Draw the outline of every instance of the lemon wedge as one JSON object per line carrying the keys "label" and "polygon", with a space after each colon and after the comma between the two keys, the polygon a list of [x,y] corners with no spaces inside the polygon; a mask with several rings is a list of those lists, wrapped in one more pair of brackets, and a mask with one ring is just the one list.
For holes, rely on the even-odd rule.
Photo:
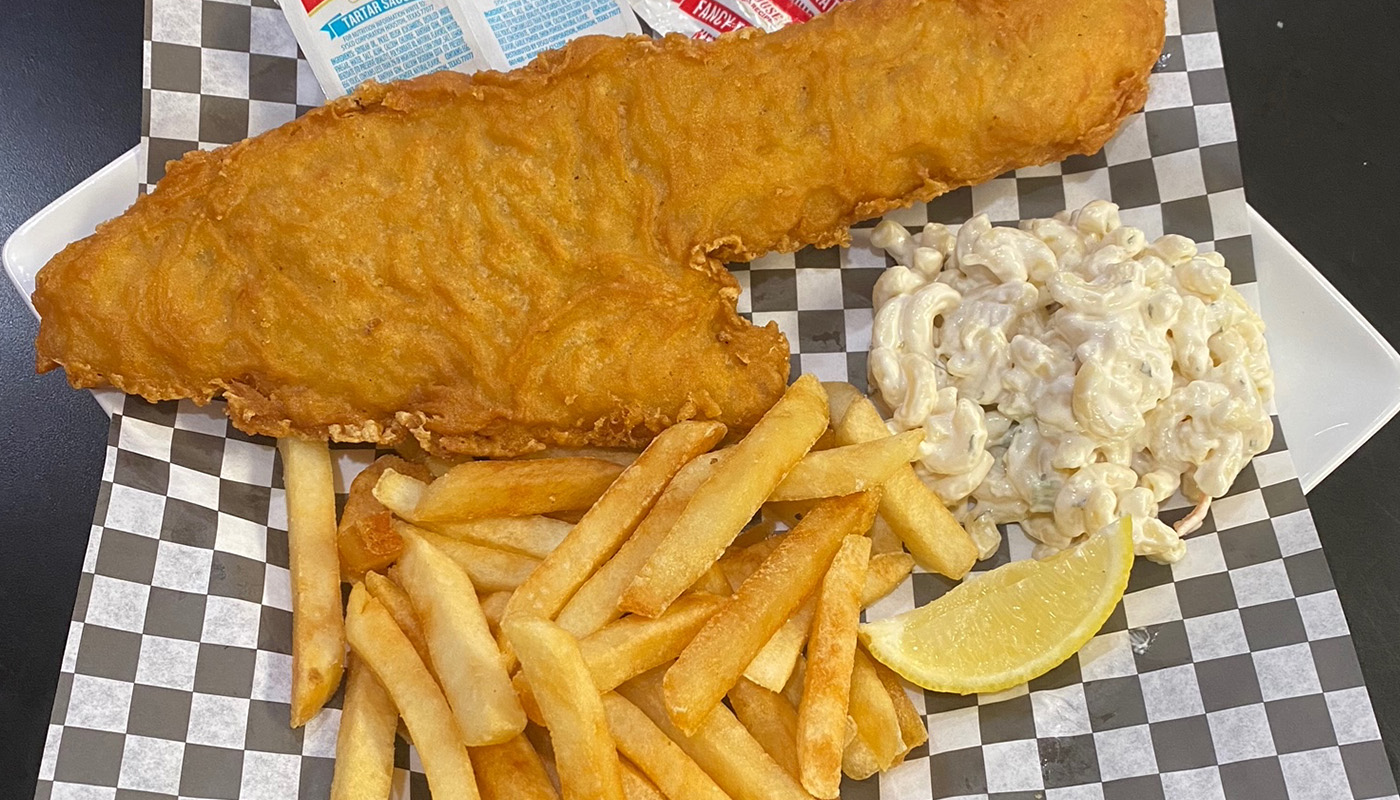
{"label": "lemon wedge", "polygon": [[1077,545],[1042,561],[1024,560],[1007,564],[958,586],[931,603],[891,618],[861,625],[860,636],[871,655],[913,683],[931,690],[963,694],[1002,691],[1044,674],[1070,657],[1098,632],[1124,594],[1133,562],[1131,522],[1126,516]]}

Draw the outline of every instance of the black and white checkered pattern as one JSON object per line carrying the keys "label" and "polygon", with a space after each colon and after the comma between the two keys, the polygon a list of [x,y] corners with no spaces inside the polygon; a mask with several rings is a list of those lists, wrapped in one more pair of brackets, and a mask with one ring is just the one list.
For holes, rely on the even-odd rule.
{"label": "black and white checkered pattern", "polygon": [[[842,787],[845,798],[989,798],[1052,800],[1297,800],[1398,798],[1339,600],[1280,432],[1272,448],[1246,468],[1228,496],[1217,501],[1183,561],[1170,567],[1138,560],[1125,598],[1100,634],[1066,664],[1024,686],[991,697],[912,693],[928,722],[931,741],[886,775]],[[218,406],[117,400],[100,496],[40,775],[39,798],[320,798],[329,788],[339,700],[300,732],[289,729],[290,615],[284,499],[275,447],[230,429]],[[1098,155],[1014,173],[891,216],[913,228],[931,220],[957,224],[980,212],[1004,224],[1108,198],[1120,204],[1124,221],[1154,236],[1166,231],[1187,235],[1225,254],[1238,283],[1251,284],[1254,274],[1235,139],[1210,0],[1169,0],[1168,41],[1145,109]],[[192,148],[218,146],[274,126],[321,102],[321,94],[272,0],[151,0],[147,29],[148,181],[159,179],[164,161]],[[775,319],[794,345],[793,370],[865,385],[872,284],[888,262],[868,244],[869,225],[853,231],[852,248],[772,256],[734,269],[743,289],[739,309],[761,324]],[[919,573],[866,613],[876,619],[927,602],[951,588],[940,576]],[[412,750],[399,743],[396,797],[426,798],[427,785]],[[369,448],[338,448],[338,492],[375,455]],[[984,570],[1029,555],[1031,544],[1014,528]],[[1187,512],[1177,507],[1162,514],[1169,522]]]}

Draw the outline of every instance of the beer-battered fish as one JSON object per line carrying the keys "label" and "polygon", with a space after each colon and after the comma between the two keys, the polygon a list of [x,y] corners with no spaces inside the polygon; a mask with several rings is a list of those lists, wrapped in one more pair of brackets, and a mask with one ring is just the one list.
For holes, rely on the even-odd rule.
{"label": "beer-battered fish", "polygon": [[61,253],[39,274],[33,301],[43,317],[37,344],[39,371],[63,367],[74,387],[109,384],[151,399],[224,397],[234,425],[251,433],[389,443],[411,434],[436,450],[503,456],[552,445],[639,445],[676,420],[709,417],[743,430],[778,398],[788,375],[788,347],[775,327],[754,328],[735,314],[736,283],[720,263],[803,246],[841,244],[855,221],[1020,167],[1095,151],[1145,99],[1148,73],[1162,45],[1162,0],[854,0],[815,20],[766,35],[749,30],[707,44],[683,39],[585,38],[511,73],[441,74],[362,90],[254,139],[176,162],[151,196]]}

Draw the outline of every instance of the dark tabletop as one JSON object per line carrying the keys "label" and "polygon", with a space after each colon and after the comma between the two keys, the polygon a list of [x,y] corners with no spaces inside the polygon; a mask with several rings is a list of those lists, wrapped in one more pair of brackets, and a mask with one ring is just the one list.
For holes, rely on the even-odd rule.
{"label": "dark tabletop", "polygon": [[[1400,3],[1388,0],[1318,3],[1313,0],[1216,0],[1249,202],[1293,242],[1392,343],[1400,344],[1400,281],[1395,269],[1400,158]],[[88,393],[69,390],[60,374],[33,375],[35,321],[16,293],[0,280],[0,798],[32,796],[100,477],[109,421]],[[142,0],[6,0],[0,19],[0,242],[29,216],[137,142],[140,116]],[[1350,625],[1393,767],[1400,761],[1400,464],[1400,423],[1390,424],[1308,496]]]}

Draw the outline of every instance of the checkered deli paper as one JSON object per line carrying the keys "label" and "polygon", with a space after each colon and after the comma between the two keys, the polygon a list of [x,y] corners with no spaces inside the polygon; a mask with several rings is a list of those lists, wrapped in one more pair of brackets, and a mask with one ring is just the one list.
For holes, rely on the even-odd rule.
{"label": "checkered deli paper", "polygon": [[[1396,798],[1396,791],[1344,616],[1309,512],[1277,424],[1273,448],[1244,470],[1228,497],[1218,500],[1182,562],[1169,567],[1138,560],[1126,596],[1100,634],[1067,663],[1025,686],[989,697],[910,692],[927,723],[930,740],[890,773],[842,788],[851,799],[1234,800]],[[127,397],[113,414],[105,468],[41,769],[38,798],[324,798],[331,781],[339,699],[302,730],[288,728],[291,623],[284,493],[274,443],[230,428],[218,402],[202,410],[187,402],[152,405]],[[1221,252],[1247,296],[1257,296],[1233,124],[1210,0],[1170,0],[1166,50],[1152,80],[1148,104],[1099,155],[1017,172],[894,215],[903,224],[960,223],[977,211],[1006,224],[1107,198],[1121,205],[1123,221],[1155,235],[1181,233]],[[149,0],[145,38],[146,182],[158,180],[165,162],[192,148],[215,148],[286,122],[323,100],[279,10],[270,1]],[[761,324],[775,319],[794,345],[793,370],[865,385],[872,285],[887,261],[869,246],[867,226],[854,231],[852,248],[776,255],[734,270],[744,290],[739,308]],[[867,613],[881,618],[929,601],[950,588],[940,576],[917,574]],[[414,752],[399,742],[396,797],[427,798],[427,786]],[[338,493],[375,454],[369,448],[337,447]],[[1030,543],[1013,528],[984,570],[1029,555]],[[1187,509],[1164,512],[1170,522]]]}

